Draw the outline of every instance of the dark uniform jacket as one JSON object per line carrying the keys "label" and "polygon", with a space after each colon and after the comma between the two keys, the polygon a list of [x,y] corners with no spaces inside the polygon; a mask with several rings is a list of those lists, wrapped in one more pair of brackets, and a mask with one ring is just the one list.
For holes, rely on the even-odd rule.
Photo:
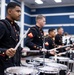
{"label": "dark uniform jacket", "polygon": [[49,49],[47,50],[55,48],[55,42],[51,37],[47,37],[45,40],[45,43],[48,43],[48,45],[45,44],[46,49]]}
{"label": "dark uniform jacket", "polygon": [[26,42],[26,44],[24,44],[32,50],[38,50],[42,49],[43,43],[43,30],[38,27],[39,26],[33,26],[35,27],[31,27],[27,35]]}
{"label": "dark uniform jacket", "polygon": [[[57,46],[61,45],[62,46],[63,45],[62,40],[62,35],[57,34],[55,37],[55,42]],[[65,51],[65,48],[61,48],[57,50],[60,52],[58,53],[63,52]]]}
{"label": "dark uniform jacket", "polygon": [[[45,48],[48,50],[52,49],[56,47],[55,42],[51,37],[47,37],[45,40]],[[47,58],[51,56],[54,56],[48,52],[47,51],[46,58]]]}
{"label": "dark uniform jacket", "polygon": [[[15,48],[15,47],[17,44],[19,40],[19,26],[14,22],[13,24],[15,27],[17,35],[17,39],[16,36],[15,32],[11,24],[11,21],[10,20],[6,18],[5,20],[0,20],[0,75],[2,75],[3,75],[3,72],[6,68],[17,65],[17,66],[20,65],[21,49],[22,49],[20,46],[16,52],[15,56],[10,58],[8,56],[7,57],[5,53],[7,49],[11,48]],[[2,74],[1,74],[1,73],[2,73]]]}
{"label": "dark uniform jacket", "polygon": [[62,35],[57,34],[55,37],[55,43],[58,45],[62,45]]}

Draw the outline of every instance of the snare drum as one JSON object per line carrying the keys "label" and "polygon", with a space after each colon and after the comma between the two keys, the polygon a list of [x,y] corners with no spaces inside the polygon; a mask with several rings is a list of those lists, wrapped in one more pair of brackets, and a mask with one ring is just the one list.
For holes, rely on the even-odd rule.
{"label": "snare drum", "polygon": [[[31,67],[34,67],[34,65],[30,63],[31,64],[26,63],[25,60],[21,60],[21,66],[29,67],[33,68]],[[29,62],[30,62],[30,61],[29,60]]]}
{"label": "snare drum", "polygon": [[59,63],[45,63],[47,66],[57,68],[60,70],[59,73],[59,75],[67,75],[69,70],[67,66]]}
{"label": "snare drum", "polygon": [[[69,58],[65,57],[56,57],[58,63],[60,63],[68,66],[69,64]],[[55,57],[50,57],[51,59],[55,59]]]}
{"label": "snare drum", "polygon": [[[46,63],[56,62],[52,59],[50,59],[44,58],[46,59],[43,58],[37,57],[32,60],[38,63],[41,64],[44,62]],[[46,61],[44,61],[44,60],[45,60]]]}
{"label": "snare drum", "polygon": [[38,67],[38,69],[40,73],[39,75],[58,75],[59,73],[59,72],[58,68],[51,67],[47,66],[43,66],[41,67],[42,66]]}
{"label": "snare drum", "polygon": [[4,72],[5,72],[5,75],[36,75],[37,71],[37,70],[31,68],[25,67],[11,67],[7,68]]}

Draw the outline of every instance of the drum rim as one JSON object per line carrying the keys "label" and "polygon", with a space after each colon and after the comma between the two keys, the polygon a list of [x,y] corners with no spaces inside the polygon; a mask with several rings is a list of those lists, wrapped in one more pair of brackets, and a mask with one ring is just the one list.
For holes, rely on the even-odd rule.
{"label": "drum rim", "polygon": [[[54,71],[53,69],[53,71],[41,70],[41,68],[44,68],[43,66],[41,67],[42,66],[38,67],[38,70],[43,73],[43,72],[46,73],[53,73],[53,74],[57,73],[55,74],[59,73],[59,69],[58,68],[54,68],[58,70]],[[49,67],[50,66],[45,66],[45,67]],[[53,68],[52,66],[51,68]]]}
{"label": "drum rim", "polygon": [[[34,70],[38,71],[35,69],[27,67],[23,67],[25,70],[26,68],[29,69],[30,72],[28,73],[29,72],[25,73],[20,73],[22,72],[17,73],[16,71],[14,72],[8,71],[12,69],[13,71],[14,69],[14,67],[8,67],[10,68],[8,68],[5,70],[4,71],[5,74],[31,74],[35,71]],[[19,67],[15,67],[15,68],[19,69],[17,68],[21,68]],[[22,68],[22,65],[21,67]],[[31,72],[31,70],[32,70],[32,71]]]}
{"label": "drum rim", "polygon": [[[68,68],[66,65],[58,63],[46,63],[46,66],[52,67],[59,68],[59,70],[67,70]],[[57,65],[59,66],[53,66],[53,64]],[[49,64],[50,64],[50,65],[49,66]],[[52,65],[51,66],[51,64],[52,64]]]}

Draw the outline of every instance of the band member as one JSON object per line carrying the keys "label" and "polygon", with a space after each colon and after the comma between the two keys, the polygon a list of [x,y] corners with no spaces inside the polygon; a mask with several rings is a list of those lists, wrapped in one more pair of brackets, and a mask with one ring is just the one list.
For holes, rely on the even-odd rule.
{"label": "band member", "polygon": [[[7,6],[6,8],[7,14],[6,18],[2,20],[0,20],[0,75],[4,75],[4,70],[9,67],[14,66],[19,66],[20,64],[21,50],[23,48],[19,47],[17,50],[17,51],[14,49],[17,44],[19,40],[19,26],[18,26],[16,22],[15,24],[15,19],[17,22],[20,18],[21,13],[21,9],[20,5],[14,2],[10,2]],[[12,58],[9,58],[10,57]]]}
{"label": "band member", "polygon": [[[52,28],[48,30],[48,36],[45,40],[45,48],[48,50],[52,49],[56,47],[55,42],[55,38],[54,40],[55,36],[55,29]],[[55,50],[51,51],[46,54],[46,58],[48,58],[50,56],[55,55],[55,51],[53,51]]]}
{"label": "band member", "polygon": [[64,31],[62,27],[58,27],[57,30],[57,35],[55,37],[55,43],[58,45],[63,45],[62,40],[63,33]]}
{"label": "band member", "polygon": [[[57,30],[57,35],[55,37],[55,42],[57,45],[59,49],[57,49],[58,51],[58,55],[62,55],[62,53],[63,52],[64,52],[69,49],[71,48],[66,47],[68,48],[62,48],[63,44],[64,45],[62,41],[62,38],[64,31],[62,27],[58,27]],[[65,55],[63,55],[63,56],[67,56]]]}
{"label": "band member", "polygon": [[63,36],[63,44],[65,45],[72,44],[71,36],[66,32],[65,32]]}
{"label": "band member", "polygon": [[56,44],[55,46],[55,38],[54,40],[55,36],[55,29],[49,29],[48,32],[48,36],[45,41],[46,50],[47,49],[51,49],[55,48]]}
{"label": "band member", "polygon": [[44,16],[42,15],[38,15],[36,18],[36,25],[33,27],[31,27],[29,32],[28,32],[26,40],[26,44],[24,44],[32,50],[41,50],[43,46],[43,39],[44,33],[42,29],[46,22],[46,20]]}
{"label": "band member", "polygon": [[62,27],[58,27],[57,30],[57,35],[55,37],[55,42],[58,47],[60,47],[60,49],[58,49],[59,53],[62,52],[66,51],[65,50],[64,48],[61,48],[64,44],[63,45],[62,39],[63,33],[64,31]]}

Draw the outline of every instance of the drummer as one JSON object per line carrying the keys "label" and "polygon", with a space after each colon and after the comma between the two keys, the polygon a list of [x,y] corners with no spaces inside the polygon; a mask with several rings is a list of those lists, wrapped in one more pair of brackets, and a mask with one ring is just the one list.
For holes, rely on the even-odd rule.
{"label": "drummer", "polygon": [[60,48],[61,49],[58,49],[59,53],[62,52],[66,51],[64,50],[66,49],[60,47],[62,47],[64,45],[62,41],[62,38],[64,31],[62,27],[58,27],[57,30],[57,35],[55,37],[55,42]]}
{"label": "drummer", "polygon": [[[21,12],[21,6],[18,4],[14,2],[10,2],[7,6],[6,8],[7,14],[6,18],[4,20],[0,20],[0,75],[4,75],[4,70],[9,67],[14,66],[20,66],[21,49],[22,49],[20,46],[17,50],[17,51],[14,49],[17,44],[19,40],[19,34],[20,30],[19,27],[15,21],[16,20],[17,22],[20,18]],[[12,58],[9,58],[10,57]]]}
{"label": "drummer", "polygon": [[[30,28],[30,29],[27,35],[25,43],[26,41],[26,44],[25,45],[31,49],[29,50],[38,50],[42,51],[43,49],[43,45],[44,37],[44,33],[42,29],[44,26],[46,22],[46,20],[44,16],[42,15],[38,15],[36,18],[36,25]],[[35,56],[35,53],[34,54]]]}
{"label": "drummer", "polygon": [[44,16],[42,15],[38,15],[36,18],[36,25],[30,28],[30,29],[27,35],[26,40],[26,44],[25,45],[31,49],[29,50],[42,50],[43,44],[44,33],[42,29],[44,26],[46,22],[46,20]]}
{"label": "drummer", "polygon": [[64,31],[62,27],[58,27],[57,30],[57,35],[55,37],[55,42],[57,45],[61,45],[62,46],[63,45],[62,40],[62,38]]}
{"label": "drummer", "polygon": [[[58,48],[59,54],[57,55],[63,55],[61,53],[66,51],[67,50],[71,48],[66,47],[68,48],[62,48],[63,44],[64,45],[62,41],[62,37],[64,32],[64,29],[62,27],[58,27],[57,30],[57,35],[55,37],[55,42],[59,49]],[[65,54],[64,56],[66,56]]]}
{"label": "drummer", "polygon": [[[52,28],[48,30],[48,36],[45,40],[45,48],[48,50],[52,49],[56,47],[55,40],[55,29]],[[51,56],[55,55],[55,51],[53,49],[52,51],[47,53],[46,56],[47,59],[50,55]]]}

